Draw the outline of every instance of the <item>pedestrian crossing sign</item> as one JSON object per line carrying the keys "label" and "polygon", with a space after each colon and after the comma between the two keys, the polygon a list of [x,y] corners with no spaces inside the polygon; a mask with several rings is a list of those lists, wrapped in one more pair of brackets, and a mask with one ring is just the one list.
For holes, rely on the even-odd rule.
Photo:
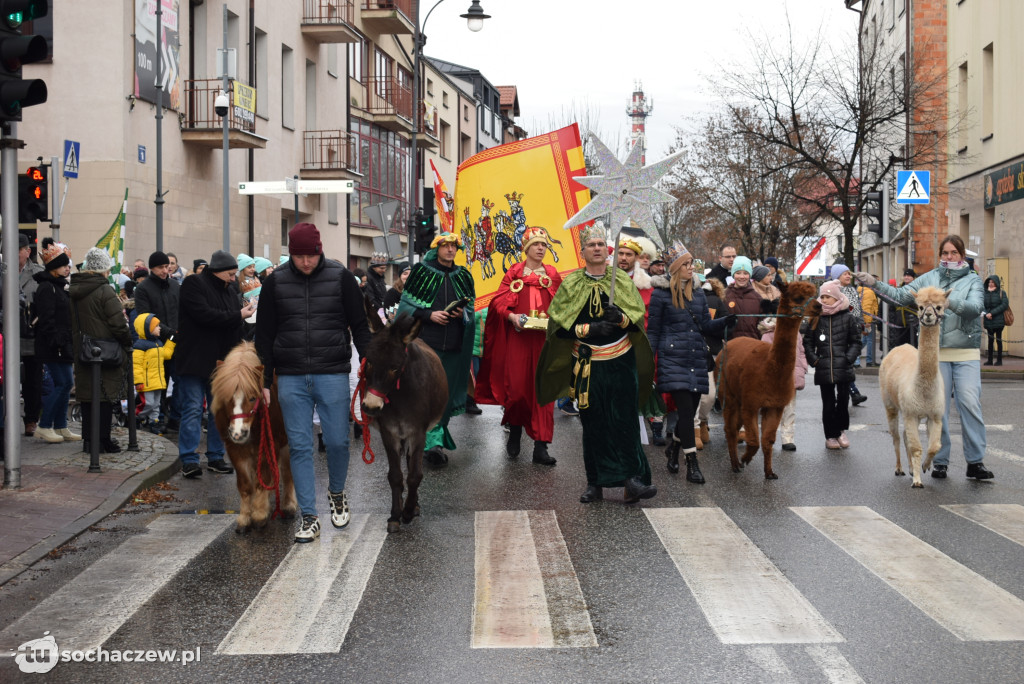
{"label": "pedestrian crossing sign", "polygon": [[897,172],[897,191],[896,204],[930,204],[930,171],[918,170],[905,170]]}
{"label": "pedestrian crossing sign", "polygon": [[76,141],[64,140],[64,160],[63,177],[78,179],[80,151],[80,143]]}

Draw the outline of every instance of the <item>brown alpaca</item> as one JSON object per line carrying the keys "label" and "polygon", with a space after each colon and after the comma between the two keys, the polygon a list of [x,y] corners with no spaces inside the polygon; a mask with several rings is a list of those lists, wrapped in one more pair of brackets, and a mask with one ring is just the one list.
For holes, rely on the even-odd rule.
{"label": "brown alpaca", "polygon": [[[783,286],[774,342],[770,343],[745,337],[730,340],[718,358],[718,367],[723,368],[721,390],[726,437],[733,472],[738,472],[751,461],[760,446],[764,455],[765,479],[778,479],[772,468],[772,451],[783,409],[793,397],[795,391],[793,378],[799,329],[803,316],[814,316],[820,314],[820,306],[815,299],[816,287],[809,282],[794,282]],[[741,460],[737,458],[737,437],[741,424],[746,430],[746,450]],[[761,417],[761,436],[759,445],[758,422],[759,413]]]}
{"label": "brown alpaca", "polygon": [[[948,303],[949,292],[930,286],[918,290],[915,297],[920,325],[919,349],[906,343],[890,351],[883,360],[879,372],[880,387],[896,455],[896,476],[905,476],[901,463],[899,440],[899,415],[904,414],[904,441],[913,476],[913,488],[922,488],[921,473],[929,470],[933,459],[940,447],[942,418],[945,410],[945,389],[939,370],[938,358],[942,319]],[[918,428],[921,418],[927,419],[928,451],[923,467],[921,462],[922,448]]]}

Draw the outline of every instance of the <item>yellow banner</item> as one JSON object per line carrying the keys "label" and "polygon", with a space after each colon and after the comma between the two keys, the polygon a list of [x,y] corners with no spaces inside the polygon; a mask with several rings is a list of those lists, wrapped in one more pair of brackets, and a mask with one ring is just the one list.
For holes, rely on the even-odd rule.
{"label": "yellow banner", "polygon": [[459,164],[456,180],[452,231],[461,235],[465,248],[456,257],[456,262],[469,268],[475,280],[477,311],[488,305],[508,268],[523,260],[522,237],[527,227],[540,226],[548,230],[553,248],[544,259],[564,274],[581,267],[579,233],[587,224],[566,231],[562,225],[590,200],[589,191],[571,179],[586,174],[578,125],[572,125],[554,132],[485,150]]}

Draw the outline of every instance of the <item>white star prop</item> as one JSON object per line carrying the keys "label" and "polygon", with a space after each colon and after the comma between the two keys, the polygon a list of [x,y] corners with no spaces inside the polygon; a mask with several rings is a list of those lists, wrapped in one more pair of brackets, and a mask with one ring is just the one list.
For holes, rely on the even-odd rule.
{"label": "white star prop", "polygon": [[619,230],[631,218],[645,230],[656,231],[652,205],[673,201],[677,198],[655,188],[657,183],[675,164],[684,153],[678,152],[657,163],[641,168],[641,145],[634,145],[625,162],[620,162],[595,134],[589,133],[601,168],[607,175],[575,177],[575,181],[599,193],[563,225],[568,229],[607,214],[611,215],[610,225],[613,240],[617,235]]}

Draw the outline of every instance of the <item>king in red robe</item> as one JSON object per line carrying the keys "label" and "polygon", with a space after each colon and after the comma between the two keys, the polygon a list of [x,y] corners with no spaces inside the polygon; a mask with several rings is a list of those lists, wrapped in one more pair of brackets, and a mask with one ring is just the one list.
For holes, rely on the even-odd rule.
{"label": "king in red robe", "polygon": [[543,264],[542,260],[550,247],[548,234],[542,227],[528,227],[523,237],[525,261],[514,265],[506,273],[488,309],[484,339],[484,351],[476,386],[476,403],[501,405],[505,409],[502,423],[509,425],[509,437],[506,448],[509,459],[519,456],[523,428],[534,443],[533,462],[545,465],[555,465],[556,460],[548,454],[547,446],[553,439],[553,404],[537,405],[534,376],[545,339],[545,329],[536,327],[539,322],[546,321],[548,307],[561,282],[561,277],[553,266]]}

